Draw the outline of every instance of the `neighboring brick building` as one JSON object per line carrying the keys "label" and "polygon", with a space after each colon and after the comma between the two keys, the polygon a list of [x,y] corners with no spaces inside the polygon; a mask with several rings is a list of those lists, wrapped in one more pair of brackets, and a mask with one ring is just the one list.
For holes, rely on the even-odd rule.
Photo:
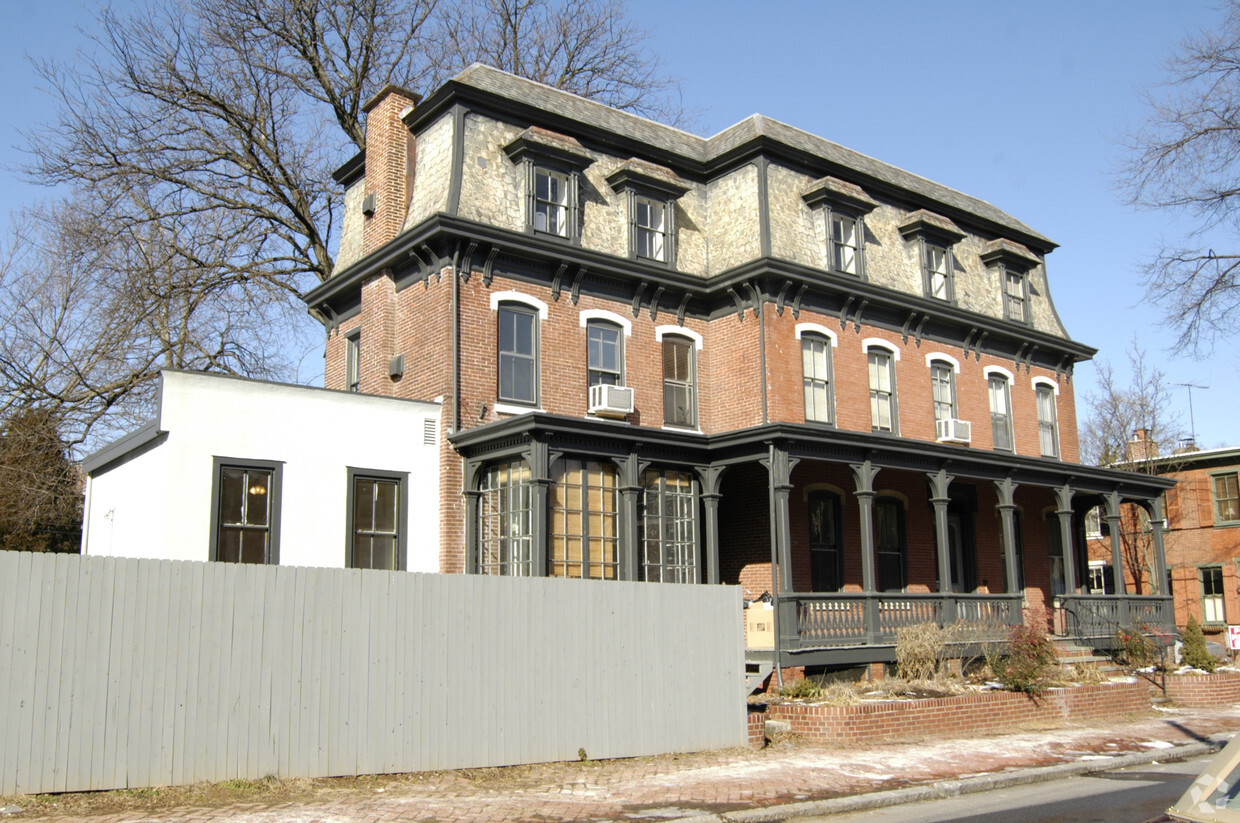
{"label": "neighboring brick building", "polygon": [[[1070,339],[1051,302],[1045,262],[1054,242],[989,204],[759,115],[705,139],[482,66],[472,66],[425,99],[391,86],[368,104],[367,150],[337,171],[346,205],[337,274],[305,296],[326,327],[326,386],[417,399],[443,398],[441,571],[739,583],[751,598],[773,590],[779,601],[781,646],[797,663],[826,664],[885,659],[896,626],[925,619],[1014,622],[1024,609],[1045,617],[1055,596],[1077,592],[1086,577],[1082,514],[1108,496],[1156,507],[1166,480],[1079,465],[1072,370],[1095,351]],[[1124,598],[1124,604],[1157,623],[1162,598]]]}
{"label": "neighboring brick building", "polygon": [[[1141,430],[1133,438],[1138,452],[1126,466],[1137,467],[1176,483],[1165,492],[1166,527],[1164,535],[1167,570],[1174,601],[1176,626],[1184,629],[1190,615],[1196,617],[1207,634],[1222,634],[1227,623],[1240,623],[1240,489],[1237,478],[1240,473],[1240,448],[1198,450],[1190,446],[1178,448],[1173,455],[1159,456],[1157,445]],[[1129,590],[1148,590],[1151,569],[1148,519],[1139,508],[1123,506],[1119,522],[1124,551],[1124,578]],[[1102,538],[1102,522],[1095,516],[1086,519],[1097,522],[1089,528],[1089,545],[1091,589],[1105,591],[1114,578],[1113,564]],[[1223,636],[1213,638],[1223,643]],[[1136,577],[1142,578],[1139,589]]]}

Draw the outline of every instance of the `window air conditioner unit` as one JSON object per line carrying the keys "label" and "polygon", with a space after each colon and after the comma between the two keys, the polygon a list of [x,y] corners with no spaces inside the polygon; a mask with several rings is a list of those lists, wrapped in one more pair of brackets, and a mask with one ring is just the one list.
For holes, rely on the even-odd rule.
{"label": "window air conditioner unit", "polygon": [[589,387],[588,404],[588,413],[603,417],[610,417],[621,418],[633,412],[633,389],[629,387],[602,384]]}
{"label": "window air conditioner unit", "polygon": [[936,438],[938,442],[967,444],[971,442],[971,422],[949,418],[936,421]]}

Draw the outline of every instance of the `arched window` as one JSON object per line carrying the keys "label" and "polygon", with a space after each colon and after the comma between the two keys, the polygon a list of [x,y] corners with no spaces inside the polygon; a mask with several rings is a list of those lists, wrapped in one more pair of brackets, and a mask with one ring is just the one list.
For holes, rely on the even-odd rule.
{"label": "arched window", "polygon": [[678,335],[665,335],[662,340],[663,386],[664,390],[664,425],[695,428],[697,424],[696,409],[696,362],[694,341],[687,337]]}
{"label": "arched window", "polygon": [[821,334],[810,333],[801,335],[805,420],[813,422],[834,423],[834,412],[831,341]]}
{"label": "arched window", "polygon": [[996,370],[988,373],[988,387],[992,426],[993,445],[995,449],[1010,451],[1014,450],[1010,389],[1010,378]]}
{"label": "arched window", "polygon": [[876,432],[886,432],[898,434],[898,422],[895,369],[894,363],[898,357],[896,350],[884,341],[878,340],[867,340],[863,342],[867,353],[872,429]]}
{"label": "arched window", "polygon": [[1038,417],[1040,454],[1045,457],[1059,457],[1059,442],[1057,422],[1056,391],[1056,386],[1048,380],[1036,379],[1034,385]]}
{"label": "arched window", "polygon": [[550,489],[550,519],[549,574],[554,577],[613,579],[618,578],[617,473],[615,467],[605,463],[572,459],[556,461]]}
{"label": "arched window", "polygon": [[478,573],[495,575],[534,576],[532,545],[531,477],[529,465],[523,458],[491,465],[483,472],[479,482],[478,521]]}

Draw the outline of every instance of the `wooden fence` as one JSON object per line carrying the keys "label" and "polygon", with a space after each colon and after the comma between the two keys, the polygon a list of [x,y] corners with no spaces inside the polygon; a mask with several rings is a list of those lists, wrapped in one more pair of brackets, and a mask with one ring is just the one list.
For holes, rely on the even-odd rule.
{"label": "wooden fence", "polygon": [[742,745],[746,741],[741,595],[736,587],[420,574],[0,552],[0,794],[140,787],[268,776],[330,776],[487,766],[572,759],[624,757]]}

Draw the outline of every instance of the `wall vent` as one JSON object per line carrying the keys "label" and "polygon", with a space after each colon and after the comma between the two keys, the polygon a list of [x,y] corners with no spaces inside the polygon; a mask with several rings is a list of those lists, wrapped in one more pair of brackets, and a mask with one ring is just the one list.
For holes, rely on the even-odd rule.
{"label": "wall vent", "polygon": [[434,446],[437,442],[437,421],[432,418],[424,418],[423,425],[423,430],[424,445],[429,446]]}

